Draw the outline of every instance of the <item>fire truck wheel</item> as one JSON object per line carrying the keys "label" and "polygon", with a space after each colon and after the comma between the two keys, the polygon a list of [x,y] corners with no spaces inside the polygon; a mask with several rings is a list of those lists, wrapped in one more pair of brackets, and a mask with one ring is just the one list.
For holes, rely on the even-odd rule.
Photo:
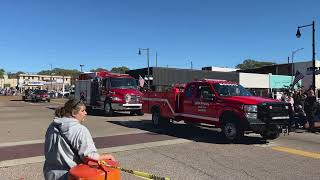
{"label": "fire truck wheel", "polygon": [[278,138],[280,135],[280,127],[277,125],[273,125],[269,127],[265,132],[261,133],[261,136],[265,139],[273,140],[274,139]]}
{"label": "fire truck wheel", "polygon": [[144,114],[143,110],[139,110],[136,112],[138,116],[143,116]]}
{"label": "fire truck wheel", "polygon": [[105,103],[104,110],[106,116],[113,116],[113,111],[110,103]]}
{"label": "fire truck wheel", "polygon": [[160,112],[156,111],[155,110],[152,114],[152,122],[155,127],[159,127],[161,123],[161,119]]}
{"label": "fire truck wheel", "polygon": [[242,131],[240,126],[235,122],[230,120],[226,120],[223,124],[222,131],[224,135],[228,141],[235,141],[240,139],[244,136],[244,132]]}

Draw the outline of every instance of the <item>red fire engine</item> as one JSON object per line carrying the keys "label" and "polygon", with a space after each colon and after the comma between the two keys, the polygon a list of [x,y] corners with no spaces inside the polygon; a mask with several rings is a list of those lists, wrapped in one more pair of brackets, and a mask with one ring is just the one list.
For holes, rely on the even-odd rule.
{"label": "red fire engine", "polygon": [[146,92],[143,98],[144,102],[143,107],[144,112],[152,113],[152,121],[155,126],[164,125],[168,125],[170,120],[179,121],[184,121],[191,124],[198,124],[202,123],[209,124],[222,129],[222,132],[227,139],[232,141],[238,139],[243,136],[245,131],[249,131],[260,134],[267,139],[274,139],[278,137],[281,131],[288,131],[287,124],[289,120],[290,104],[267,98],[253,96],[247,90],[237,83],[223,80],[218,80],[206,79],[187,83],[183,87],[176,86],[165,92]]}
{"label": "red fire engine", "polygon": [[92,109],[99,109],[104,111],[107,116],[112,116],[115,111],[129,111],[131,115],[137,114],[138,115],[143,115],[142,108],[142,93],[138,89],[136,80],[132,77],[126,74],[121,74],[113,73],[106,71],[101,71],[99,72],[91,72],[80,74],[79,79],[75,84],[75,98],[80,99],[86,104],[87,108]]}

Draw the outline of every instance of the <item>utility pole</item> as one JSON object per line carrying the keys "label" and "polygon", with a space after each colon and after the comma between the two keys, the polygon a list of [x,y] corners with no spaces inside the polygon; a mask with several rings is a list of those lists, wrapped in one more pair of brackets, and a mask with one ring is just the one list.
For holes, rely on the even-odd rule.
{"label": "utility pole", "polygon": [[51,86],[51,91],[53,91],[53,82],[52,78],[53,80],[52,73],[53,73],[52,70],[52,64],[50,64],[51,69],[50,73],[51,77],[50,76]]}
{"label": "utility pole", "polygon": [[157,63],[158,59],[157,61],[158,54],[157,56],[157,50],[156,53],[155,60],[156,66],[157,68]]}
{"label": "utility pole", "polygon": [[140,48],[139,49],[138,54],[141,55],[141,50],[146,50],[147,52],[147,81],[148,89],[150,89],[150,73],[149,58],[149,48],[144,48],[146,49]]}

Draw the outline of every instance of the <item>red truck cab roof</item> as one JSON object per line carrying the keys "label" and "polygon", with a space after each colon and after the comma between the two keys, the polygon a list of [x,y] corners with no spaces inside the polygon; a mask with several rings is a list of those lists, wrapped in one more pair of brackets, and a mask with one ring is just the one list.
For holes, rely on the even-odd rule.
{"label": "red truck cab roof", "polygon": [[99,71],[97,72],[89,72],[83,73],[79,75],[79,80],[83,80],[92,79],[96,77],[103,78],[109,77],[112,78],[134,78],[127,74],[122,74],[114,73],[107,71]]}

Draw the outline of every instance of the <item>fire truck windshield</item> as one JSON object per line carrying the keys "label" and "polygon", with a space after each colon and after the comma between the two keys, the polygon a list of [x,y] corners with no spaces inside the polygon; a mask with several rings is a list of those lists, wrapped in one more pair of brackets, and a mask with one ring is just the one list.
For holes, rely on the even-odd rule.
{"label": "fire truck windshield", "polygon": [[238,84],[226,83],[218,83],[213,85],[216,91],[219,95],[220,96],[252,96],[252,94],[242,86]]}
{"label": "fire truck windshield", "polygon": [[111,78],[111,88],[124,88],[137,89],[137,84],[134,78]]}

